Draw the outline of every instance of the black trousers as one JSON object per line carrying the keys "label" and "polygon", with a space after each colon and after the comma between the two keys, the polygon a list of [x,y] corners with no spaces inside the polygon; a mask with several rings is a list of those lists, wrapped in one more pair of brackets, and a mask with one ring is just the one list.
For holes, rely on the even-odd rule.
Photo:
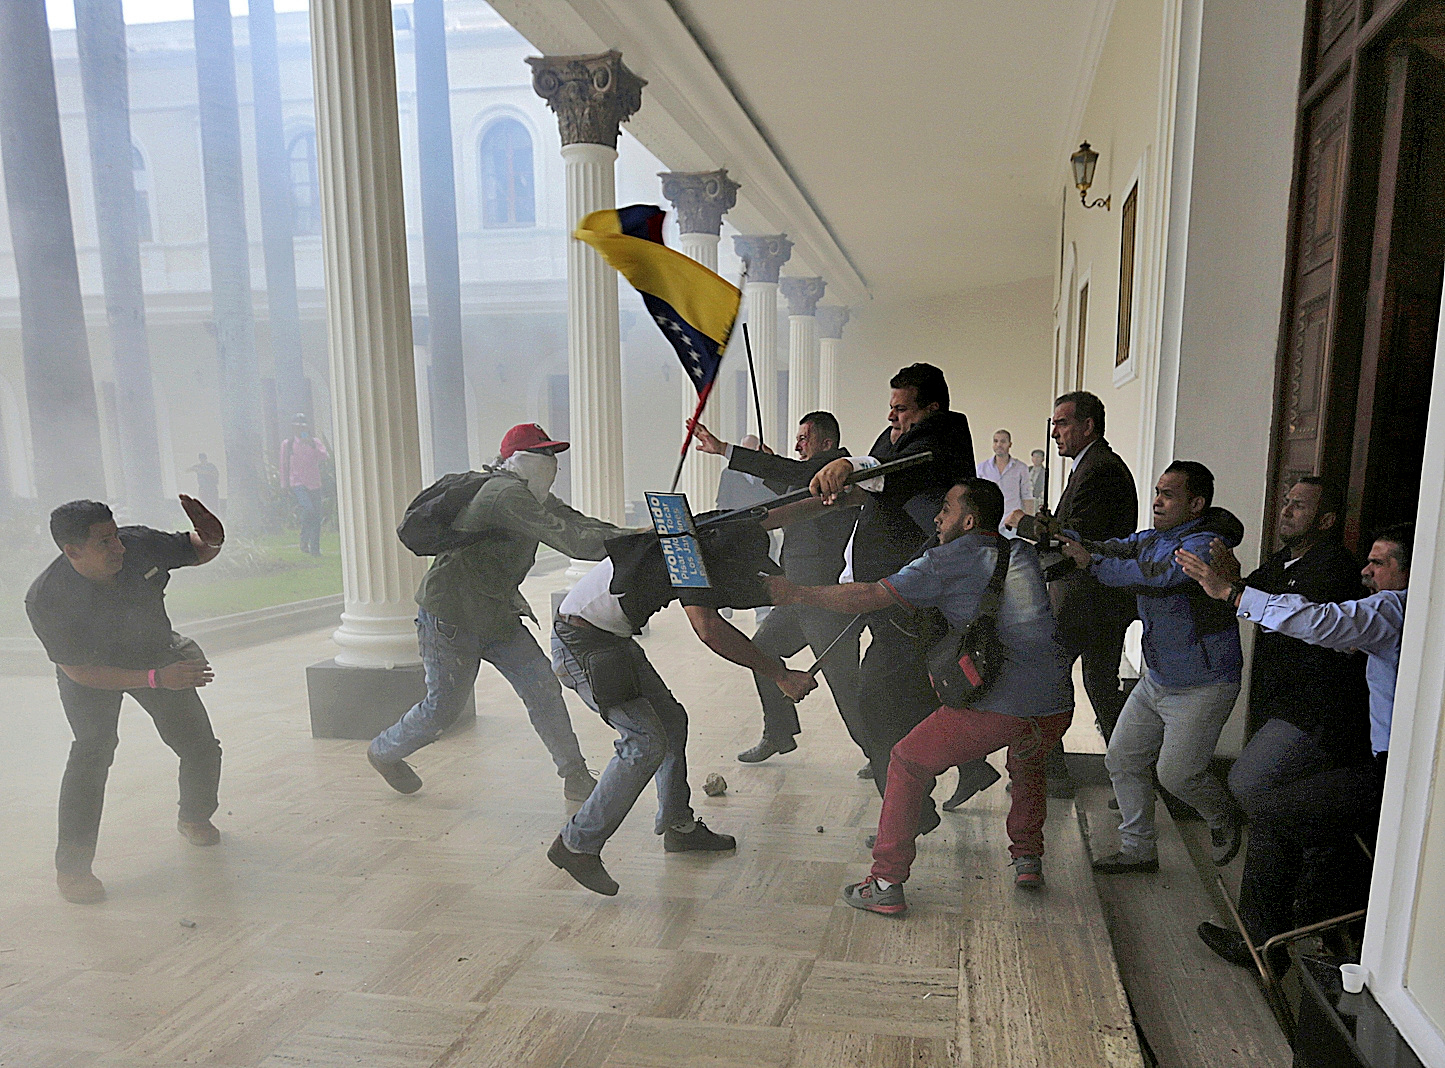
{"label": "black trousers", "polygon": [[1379,779],[1373,764],[1339,764],[1317,739],[1281,719],[1269,719],[1242,750],[1230,774],[1230,789],[1252,822],[1241,881],[1240,914],[1256,946],[1276,934],[1364,907],[1368,892],[1371,865],[1353,838],[1358,830],[1368,839],[1379,813]]}
{"label": "black trousers", "polygon": [[[1095,712],[1096,724],[1107,745],[1127,697],[1120,690],[1119,667],[1123,650],[1125,634],[1131,620],[1109,606],[1086,624],[1075,621],[1060,620],[1060,636],[1070,663],[1080,658],[1084,689]],[[1048,777],[1052,779],[1069,777],[1061,741],[1050,752],[1047,762]]]}
{"label": "black trousers", "polygon": [[[815,656],[821,655],[848,625],[853,617],[797,604],[775,607],[759,626],[751,641],[765,655],[789,658],[808,646]],[[865,729],[859,717],[859,639],[862,625],[856,625],[831,649],[820,670],[827,682],[848,732],[856,744],[867,754]],[[763,710],[763,736],[778,741],[793,737],[801,731],[796,707],[771,680],[755,674],[755,682]]]}
{"label": "black trousers", "polygon": [[128,692],[151,716],[162,740],[179,755],[179,819],[190,821],[207,820],[218,808],[217,796],[221,767],[221,750],[197,690],[142,689],[126,691],[101,690],[80,685],[57,670],[60,698],[74,737],[60,788],[58,843],[56,853],[56,870],[75,873],[89,871],[95,854],[106,783],[118,741],[118,721],[123,695]]}

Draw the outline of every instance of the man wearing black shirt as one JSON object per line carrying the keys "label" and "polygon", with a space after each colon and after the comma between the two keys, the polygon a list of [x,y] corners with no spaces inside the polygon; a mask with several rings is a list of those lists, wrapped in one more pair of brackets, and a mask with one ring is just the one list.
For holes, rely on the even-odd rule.
{"label": "man wearing black shirt", "polygon": [[[1361,907],[1369,879],[1363,856],[1354,843],[1352,829],[1367,822],[1378,803],[1372,775],[1364,654],[1339,652],[1260,628],[1254,646],[1248,729],[1250,738],[1230,773],[1230,788],[1252,821],[1241,885],[1240,912],[1257,946],[1275,934]],[[1286,492],[1276,529],[1284,545],[1244,580],[1233,554],[1215,547],[1212,564],[1226,578],[1270,593],[1294,593],[1318,603],[1350,601],[1362,595],[1359,565],[1338,535],[1343,503],[1337,490],[1316,476],[1302,478]],[[1253,960],[1237,931],[1206,922],[1199,926],[1199,936],[1221,956],[1250,968]]]}
{"label": "man wearing black shirt", "polygon": [[195,845],[215,845],[220,836],[210,819],[216,808],[222,754],[197,691],[214,677],[198,647],[173,633],[163,600],[171,569],[205,563],[216,556],[225,537],[221,523],[201,502],[184,495],[179,498],[195,529],[188,533],[167,533],[141,526],[118,528],[109,507],[97,501],[72,501],[51,512],[50,531],[62,553],[35,581],[26,595],[26,613],[49,658],[56,664],[61,702],[75,738],[61,784],[56,862],[59,893],[73,903],[95,903],[105,899],[103,884],[91,873],[109,768],[118,742],[117,723],[123,694],[130,693],[152,717],[161,737],[180,757],[178,831]]}
{"label": "man wearing black shirt", "polygon": [[[830,650],[821,667],[850,736],[867,754],[863,730],[857,715],[859,627],[848,628],[851,617],[798,604],[774,608],[759,626],[751,641],[767,656],[792,657],[807,645],[817,657]],[[761,477],[769,489],[779,495],[807,485],[815,474],[830,462],[849,454],[840,444],[841,432],[835,415],[818,410],[801,417],[795,442],[798,461],[722,442],[700,424],[695,427],[698,450],[728,457],[728,470]],[[836,510],[790,526],[784,534],[781,562],[786,576],[797,585],[835,585],[843,568],[845,548],[853,532],[856,516],[851,510]],[[755,763],[797,749],[795,738],[801,730],[796,707],[769,678],[755,673],[755,682],[763,709],[763,735],[758,744],[737,755],[740,762]]]}
{"label": "man wearing black shirt", "polygon": [[[862,483],[862,508],[852,542],[851,574],[842,581],[875,582],[894,574],[921,553],[935,533],[933,521],[953,485],[976,474],[967,415],[949,409],[949,391],[941,369],[922,363],[902,368],[890,381],[889,427],[880,434],[866,458],[843,458],[830,463],[812,481],[811,488],[823,501],[837,500],[845,478],[855,469],[931,451],[932,461],[885,477],[880,487]],[[859,705],[875,784],[882,795],[892,747],[939,706],[925,666],[927,643],[914,633],[900,610],[887,609],[867,616],[872,639],[861,666]],[[961,768],[958,800],[997,779],[997,774],[983,761]],[[931,830],[939,821],[930,799],[926,799],[919,826]]]}

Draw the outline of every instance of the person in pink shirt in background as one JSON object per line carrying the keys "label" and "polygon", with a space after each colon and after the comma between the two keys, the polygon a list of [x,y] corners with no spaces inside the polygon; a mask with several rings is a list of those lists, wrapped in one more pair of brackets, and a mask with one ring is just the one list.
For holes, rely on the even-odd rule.
{"label": "person in pink shirt in background", "polygon": [[309,421],[305,413],[298,413],[293,420],[292,435],[282,443],[280,455],[280,475],[282,486],[290,490],[297,502],[300,515],[300,550],[314,556],[321,556],[319,544],[321,520],[322,461],[329,457],[324,443],[311,434]]}

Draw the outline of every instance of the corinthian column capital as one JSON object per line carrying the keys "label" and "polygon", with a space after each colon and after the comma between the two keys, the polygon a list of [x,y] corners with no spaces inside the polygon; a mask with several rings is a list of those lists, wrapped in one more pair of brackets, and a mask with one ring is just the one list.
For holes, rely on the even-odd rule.
{"label": "corinthian column capital", "polygon": [[735,205],[740,184],[728,177],[726,169],[706,172],[661,172],[663,194],[673,205],[677,213],[680,234],[702,233],[719,236],[723,215]]}
{"label": "corinthian column capital", "polygon": [[842,306],[835,306],[823,305],[816,308],[817,327],[820,338],[831,339],[840,339],[844,327],[849,319],[849,308]]}
{"label": "corinthian column capital", "polygon": [[790,257],[793,244],[784,234],[769,235],[738,235],[734,237],[735,250],[744,263],[748,281],[775,284],[779,281],[780,270]]}
{"label": "corinthian column capital", "polygon": [[781,293],[788,300],[790,316],[814,316],[819,302],[823,297],[826,284],[822,277],[783,277],[780,284]]}
{"label": "corinthian column capital", "polygon": [[528,57],[526,61],[533,69],[533,88],[557,116],[563,146],[581,143],[602,145],[615,150],[621,124],[639,110],[645,81],[626,67],[619,52],[614,50],[594,55]]}

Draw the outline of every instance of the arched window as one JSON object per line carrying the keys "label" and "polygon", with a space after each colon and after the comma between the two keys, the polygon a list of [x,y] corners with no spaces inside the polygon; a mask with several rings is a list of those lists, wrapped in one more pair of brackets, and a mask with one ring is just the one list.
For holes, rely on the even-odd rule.
{"label": "arched window", "polygon": [[481,137],[479,145],[483,225],[487,228],[535,226],[534,182],[531,138],[525,127],[514,119],[502,118],[488,126]]}
{"label": "arched window", "polygon": [[132,145],[133,184],[136,198],[136,219],[139,242],[150,242],[154,241],[150,201],[150,177],[144,158],[136,146]]}
{"label": "arched window", "polygon": [[319,234],[321,229],[316,139],[314,130],[306,130],[292,137],[288,145],[288,156],[290,168],[293,217],[293,235],[300,236]]}

